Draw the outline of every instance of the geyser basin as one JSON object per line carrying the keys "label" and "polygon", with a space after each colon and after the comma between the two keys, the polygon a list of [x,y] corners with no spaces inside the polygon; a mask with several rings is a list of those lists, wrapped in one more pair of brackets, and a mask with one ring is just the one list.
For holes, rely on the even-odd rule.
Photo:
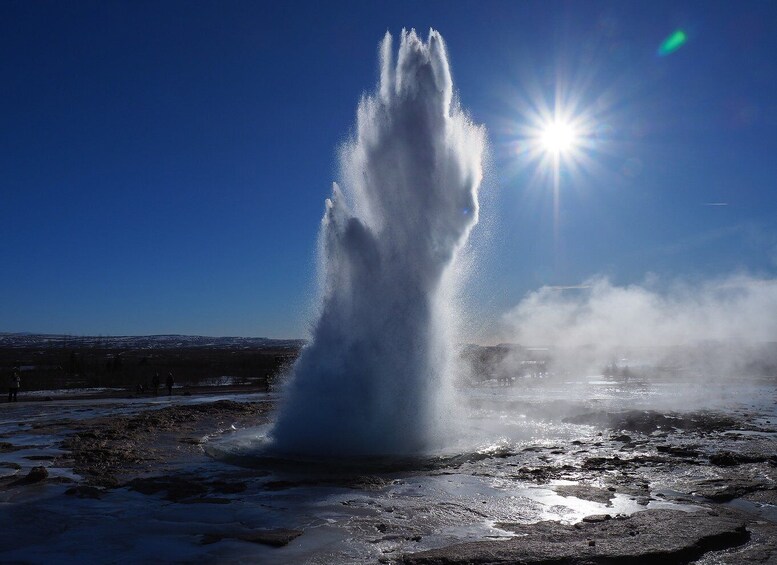
{"label": "geyser basin", "polygon": [[295,365],[276,424],[271,432],[274,450],[282,453],[318,456],[364,456],[416,454],[443,446],[452,426],[450,405],[453,311],[452,296],[456,256],[478,218],[477,191],[482,178],[482,156],[485,144],[485,130],[472,124],[453,100],[453,86],[445,47],[441,35],[432,29],[425,43],[413,32],[402,31],[396,65],[393,60],[392,37],[387,33],[381,45],[381,77],[376,92],[363,98],[357,110],[357,136],[342,148],[340,167],[342,180],[327,203],[321,230],[321,264],[322,292],[319,313],[310,341]]}

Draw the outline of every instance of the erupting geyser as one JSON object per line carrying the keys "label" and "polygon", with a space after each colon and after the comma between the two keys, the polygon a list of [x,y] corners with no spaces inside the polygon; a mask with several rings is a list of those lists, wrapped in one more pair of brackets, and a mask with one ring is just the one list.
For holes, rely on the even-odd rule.
{"label": "erupting geyser", "polygon": [[351,456],[415,454],[440,446],[450,428],[448,398],[452,368],[452,308],[448,290],[453,282],[455,257],[478,219],[477,191],[481,181],[485,133],[482,127],[472,124],[453,99],[453,88],[444,42],[439,33],[431,29],[426,44],[412,31],[403,31],[396,66],[393,61],[392,38],[387,32],[381,46],[381,74],[377,92],[362,99],[358,107],[356,137],[342,148],[340,160],[342,185],[335,184],[322,221],[321,248],[323,286],[319,314],[310,342],[298,359],[271,437],[275,449],[288,454]]}

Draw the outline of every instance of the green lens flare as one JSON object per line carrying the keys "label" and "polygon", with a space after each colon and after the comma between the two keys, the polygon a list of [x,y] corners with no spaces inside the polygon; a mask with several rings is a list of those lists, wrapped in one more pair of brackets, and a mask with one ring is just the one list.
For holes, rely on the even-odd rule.
{"label": "green lens flare", "polygon": [[681,29],[674,32],[666,39],[662,43],[658,50],[659,56],[666,56],[676,51],[687,42],[687,34]]}

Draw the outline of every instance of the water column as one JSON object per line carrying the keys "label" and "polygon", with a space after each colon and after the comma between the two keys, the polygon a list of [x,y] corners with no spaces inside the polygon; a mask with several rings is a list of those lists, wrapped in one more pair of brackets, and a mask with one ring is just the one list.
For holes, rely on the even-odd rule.
{"label": "water column", "polygon": [[426,43],[413,31],[403,31],[395,64],[391,36],[387,33],[381,45],[381,75],[375,94],[364,96],[358,106],[356,136],[342,147],[340,157],[340,183],[333,186],[332,196],[327,200],[320,236],[321,299],[311,338],[296,363],[271,435],[274,449],[282,453],[322,456],[360,456],[414,454],[442,445],[452,426],[449,415],[453,343],[451,329],[455,311],[448,289],[454,282],[456,256],[478,219],[477,191],[482,179],[482,157],[485,145],[485,129],[472,123],[454,100],[452,82],[445,45],[439,33],[431,29]]}

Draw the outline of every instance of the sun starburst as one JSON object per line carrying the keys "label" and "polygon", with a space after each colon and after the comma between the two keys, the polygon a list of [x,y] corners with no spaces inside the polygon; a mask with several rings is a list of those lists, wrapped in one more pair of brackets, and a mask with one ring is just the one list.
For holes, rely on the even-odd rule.
{"label": "sun starburst", "polygon": [[579,140],[579,135],[571,123],[564,121],[555,121],[555,120],[544,125],[539,138],[539,142],[545,151],[554,154],[562,154],[574,149]]}

